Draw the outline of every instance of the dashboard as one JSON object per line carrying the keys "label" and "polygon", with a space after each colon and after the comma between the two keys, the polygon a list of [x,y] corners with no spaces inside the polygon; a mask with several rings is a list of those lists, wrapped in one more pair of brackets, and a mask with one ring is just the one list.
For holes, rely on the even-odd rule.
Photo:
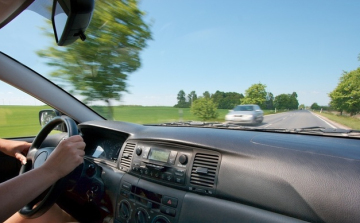
{"label": "dashboard", "polygon": [[157,223],[180,222],[354,222],[360,219],[358,208],[360,204],[359,188],[360,184],[360,150],[360,140],[293,134],[182,127],[168,127],[146,126],[122,122],[94,121],[80,124],[79,128],[87,145],[86,150],[87,159],[97,166],[97,184],[101,180],[102,193],[93,197],[98,197],[96,206],[108,215],[109,222],[140,222]]}

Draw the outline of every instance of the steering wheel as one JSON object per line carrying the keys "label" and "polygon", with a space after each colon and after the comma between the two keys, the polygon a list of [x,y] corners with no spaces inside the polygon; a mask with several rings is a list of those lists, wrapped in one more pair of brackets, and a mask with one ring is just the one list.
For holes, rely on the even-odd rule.
{"label": "steering wheel", "polygon": [[[27,164],[22,166],[19,175],[24,173],[32,169],[35,169],[41,166],[46,160],[55,147],[40,148],[41,145],[50,132],[58,125],[64,123],[67,129],[68,137],[75,135],[78,135],[78,129],[75,121],[70,118],[66,116],[60,116],[53,119],[47,124],[42,128],[34,140],[31,147],[29,149],[27,156]],[[20,209],[19,213],[26,218],[35,218],[40,216],[46,212],[56,201],[61,193],[65,190],[66,182],[71,178],[79,178],[81,174],[82,169],[82,165],[80,165],[72,172],[68,175],[62,178],[55,183],[48,189],[32,201]]]}

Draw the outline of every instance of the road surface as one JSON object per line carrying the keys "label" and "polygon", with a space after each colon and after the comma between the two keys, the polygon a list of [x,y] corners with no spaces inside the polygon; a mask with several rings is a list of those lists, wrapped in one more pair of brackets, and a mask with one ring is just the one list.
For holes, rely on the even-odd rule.
{"label": "road surface", "polygon": [[322,118],[309,111],[305,110],[298,110],[296,111],[292,111],[269,115],[264,116],[264,118],[263,123],[262,123],[256,126],[258,127],[267,128],[283,128],[290,129],[317,126],[328,128],[338,128],[332,123],[330,123]]}

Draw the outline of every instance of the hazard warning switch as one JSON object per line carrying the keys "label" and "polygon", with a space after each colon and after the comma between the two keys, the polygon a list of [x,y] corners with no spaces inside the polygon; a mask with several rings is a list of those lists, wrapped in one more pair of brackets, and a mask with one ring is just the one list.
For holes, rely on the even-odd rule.
{"label": "hazard warning switch", "polygon": [[169,206],[174,207],[176,208],[178,203],[178,199],[171,197],[167,196],[163,196],[162,199],[162,204]]}

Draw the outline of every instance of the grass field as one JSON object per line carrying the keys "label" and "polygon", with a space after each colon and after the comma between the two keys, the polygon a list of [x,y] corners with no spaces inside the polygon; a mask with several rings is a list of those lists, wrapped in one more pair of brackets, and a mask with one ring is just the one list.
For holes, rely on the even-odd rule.
{"label": "grass field", "polygon": [[[189,108],[178,108],[162,106],[113,106],[114,114],[114,120],[143,124],[185,121],[201,121],[196,116],[192,115]],[[35,136],[41,129],[38,116],[40,110],[51,108],[47,106],[0,106],[0,138],[23,136]],[[219,115],[217,119],[207,120],[209,122],[214,121],[223,123],[225,115],[228,113],[228,109],[218,109]],[[92,108],[102,114],[108,113],[107,107],[96,106]],[[274,113],[273,111],[264,111],[264,114],[269,114]]]}
{"label": "grass field", "polygon": [[10,106],[2,105],[0,108],[0,138],[6,137],[27,136],[34,136],[40,131],[41,127],[39,123],[39,111],[45,109],[49,109],[49,106]]}
{"label": "grass field", "polygon": [[345,116],[335,115],[331,113],[323,112],[322,113],[316,112],[316,113],[325,117],[333,121],[348,127],[352,129],[359,130],[360,128],[360,119],[353,117]]}

